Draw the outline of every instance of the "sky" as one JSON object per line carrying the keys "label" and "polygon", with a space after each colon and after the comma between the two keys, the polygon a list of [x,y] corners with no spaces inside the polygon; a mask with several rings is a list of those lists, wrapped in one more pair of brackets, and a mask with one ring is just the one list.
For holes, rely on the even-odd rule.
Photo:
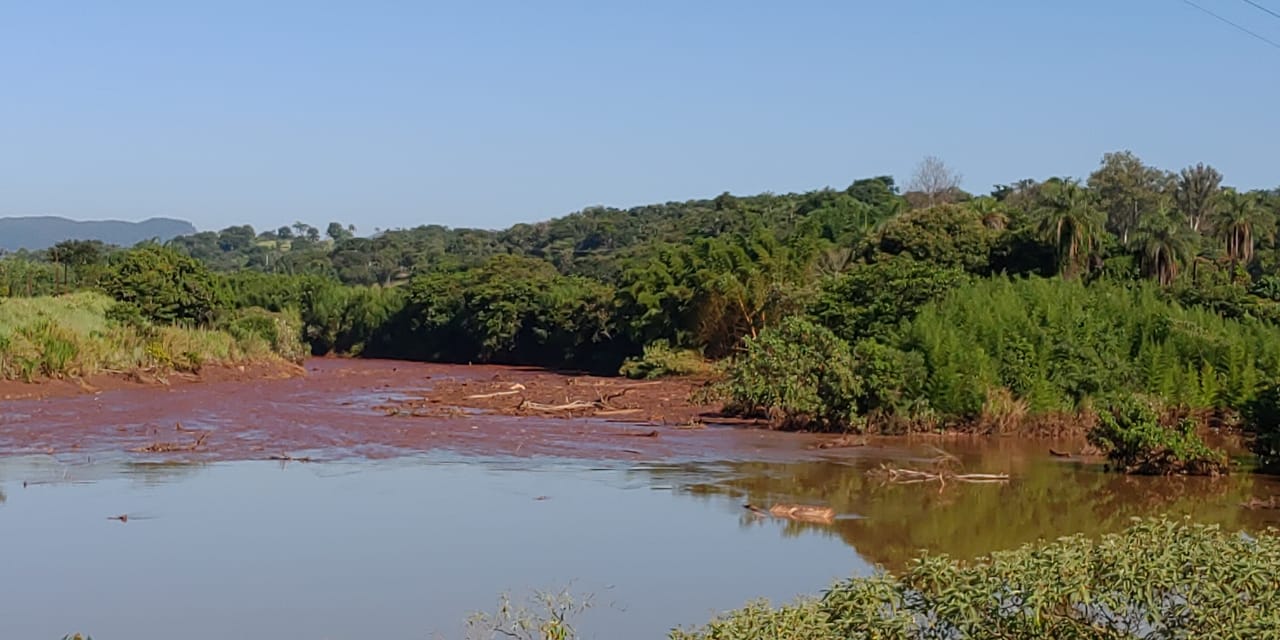
{"label": "sky", "polygon": [[[262,230],[302,220],[323,228],[331,219],[355,224],[361,232],[426,224],[494,228],[555,217],[592,205],[625,206],[693,198],[846,186],[856,178],[890,174],[905,182],[922,156],[937,155],[964,176],[963,187],[976,193],[1025,177],[1086,176],[1107,151],[1127,149],[1168,170],[1203,161],[1220,168],[1229,184],[1247,188],[1280,186],[1275,158],[1280,147],[1280,50],[1231,28],[1180,0],[805,1],[485,2],[275,0],[196,2],[121,0],[0,0],[0,215],[61,215],[77,219],[178,217],[210,230],[247,222]],[[1240,0],[1196,0],[1205,7],[1280,42],[1280,20]],[[1280,0],[1256,0],[1279,12]]]}

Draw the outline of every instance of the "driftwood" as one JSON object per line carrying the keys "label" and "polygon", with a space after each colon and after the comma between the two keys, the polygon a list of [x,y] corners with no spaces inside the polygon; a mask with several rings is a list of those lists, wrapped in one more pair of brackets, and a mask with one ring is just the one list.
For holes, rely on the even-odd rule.
{"label": "driftwood", "polygon": [[1072,454],[1068,452],[1059,451],[1051,448],[1049,450],[1049,454],[1054,457],[1069,458]]}
{"label": "driftwood", "polygon": [[132,452],[141,453],[161,453],[184,452],[194,451],[203,445],[209,434],[210,433],[206,432],[201,434],[194,442],[186,444],[175,443],[171,442],[158,442],[142,447],[131,449]]}
{"label": "driftwood", "polygon": [[644,432],[628,432],[613,434],[617,436],[628,437],[655,438],[659,437],[659,431],[655,430]]}
{"label": "driftwood", "polygon": [[954,473],[947,471],[925,471],[912,469],[892,468],[883,465],[879,471],[888,477],[889,482],[900,484],[912,484],[930,482],[938,482],[944,484],[949,481],[969,483],[1003,483],[1009,480],[1009,474]]}
{"label": "driftwood", "polygon": [[1264,501],[1257,498],[1252,498],[1247,502],[1241,504],[1241,507],[1252,510],[1258,510],[1265,509],[1269,510],[1280,509],[1280,496],[1272,496]]}
{"label": "driftwood", "polygon": [[829,524],[833,522],[836,516],[834,509],[828,507],[780,503],[772,506],[767,511],[754,505],[747,504],[743,507],[758,515],[818,524]]}
{"label": "driftwood", "polygon": [[520,408],[544,412],[553,412],[603,408],[602,403],[582,401],[575,401],[559,405],[551,405],[533,402],[529,401],[521,402]]}
{"label": "driftwood", "polygon": [[866,438],[862,437],[846,435],[835,439],[822,441],[812,448],[821,449],[847,448],[867,446],[868,442]]}
{"label": "driftwood", "polygon": [[523,384],[515,383],[510,386],[508,390],[483,394],[477,394],[466,396],[466,399],[485,399],[518,394],[526,388]]}
{"label": "driftwood", "polygon": [[305,456],[297,457],[287,454],[275,454],[268,456],[268,460],[277,461],[311,462],[312,458]]}

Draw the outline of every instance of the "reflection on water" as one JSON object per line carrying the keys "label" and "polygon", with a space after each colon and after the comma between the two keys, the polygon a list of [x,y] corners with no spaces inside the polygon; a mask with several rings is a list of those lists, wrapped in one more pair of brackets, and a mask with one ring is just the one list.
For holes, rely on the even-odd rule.
{"label": "reflection on water", "polygon": [[[917,467],[932,453],[928,445],[895,448],[892,462],[870,451],[853,461],[782,464],[746,462],[618,467],[552,460],[481,460],[438,457],[303,465],[259,462],[200,465],[65,463],[42,457],[0,459],[0,556],[0,638],[46,638],[81,629],[102,638],[169,638],[178,629],[184,639],[243,637],[458,637],[467,613],[491,606],[500,591],[563,587],[594,594],[597,606],[583,619],[588,638],[656,638],[673,625],[696,623],[758,595],[784,601],[800,593],[815,593],[837,578],[870,572],[874,563],[896,568],[922,548],[967,557],[1041,538],[1118,529],[1134,516],[1171,512],[1242,529],[1278,524],[1276,511],[1245,511],[1239,503],[1280,493],[1275,481],[1243,475],[1217,479],[1131,478],[1105,474],[1093,466],[1051,459],[1037,446],[990,441],[981,447],[947,444],[968,471],[1011,473],[1008,485],[891,485],[866,472],[883,463]],[[829,527],[758,518],[741,509],[745,502],[763,505],[786,501],[830,505],[841,515]],[[107,520],[127,513],[129,522]]]}
{"label": "reflection on water", "polygon": [[[1097,465],[1055,460],[1021,442],[1013,446],[970,448],[952,444],[948,451],[958,454],[967,471],[1012,474],[1008,484],[891,484],[873,470],[890,461],[868,457],[855,464],[820,463],[778,464],[743,462],[724,464],[710,479],[696,467],[658,468],[645,471],[660,482],[676,485],[680,493],[708,500],[767,505],[780,501],[830,505],[842,516],[831,526],[786,522],[784,536],[818,531],[841,538],[870,563],[897,570],[923,550],[968,558],[1034,541],[1075,533],[1093,534],[1122,529],[1132,518],[1162,514],[1185,516],[1235,529],[1280,526],[1280,511],[1243,509],[1242,503],[1280,493],[1280,483],[1271,478],[1242,474],[1218,478],[1148,478],[1104,473]],[[741,516],[742,527],[760,526],[760,519],[746,512]]]}

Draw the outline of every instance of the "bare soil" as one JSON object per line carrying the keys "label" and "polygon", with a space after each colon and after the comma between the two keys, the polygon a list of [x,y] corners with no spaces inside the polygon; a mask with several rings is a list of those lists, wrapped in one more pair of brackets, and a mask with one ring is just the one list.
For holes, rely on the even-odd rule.
{"label": "bare soil", "polygon": [[668,460],[795,460],[859,455],[867,441],[839,441],[834,437],[746,428],[751,423],[719,417],[716,406],[698,400],[706,381],[677,379],[652,382],[562,374],[516,367],[425,364],[367,360],[318,359],[307,362],[305,372],[262,370],[208,370],[199,377],[170,377],[165,383],[108,377],[4,387],[0,394],[27,396],[0,402],[0,455],[45,454],[68,459],[101,458],[172,462],[259,459],[293,460],[394,457],[432,451],[499,456],[559,456],[589,459]]}

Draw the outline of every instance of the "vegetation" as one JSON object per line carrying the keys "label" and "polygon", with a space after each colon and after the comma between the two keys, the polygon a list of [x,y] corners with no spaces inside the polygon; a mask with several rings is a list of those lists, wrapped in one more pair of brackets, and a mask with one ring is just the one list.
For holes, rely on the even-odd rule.
{"label": "vegetation", "polygon": [[[283,345],[255,308],[296,318],[311,353],[548,366],[645,377],[706,371],[702,357],[724,370],[730,410],[766,416],[789,428],[902,430],[939,427],[1014,430],[1092,414],[1118,397],[1138,393],[1196,421],[1196,430],[1245,419],[1262,451],[1278,429],[1254,401],[1280,380],[1280,190],[1244,192],[1226,185],[1222,174],[1202,163],[1176,173],[1149,166],[1129,151],[1106,154],[1097,170],[1081,179],[1063,176],[998,185],[987,195],[963,192],[958,173],[934,157],[921,164],[904,194],[891,177],[859,178],[844,188],[785,194],[731,195],[623,209],[592,208],[551,220],[494,231],[427,226],[362,235],[338,221],[315,227],[301,222],[267,232],[239,225],[124,250],[82,242],[0,258],[0,296],[23,297],[99,289],[128,306],[111,313],[122,324],[218,329]],[[50,340],[52,366],[63,357]]]}
{"label": "vegetation", "polygon": [[1257,536],[1224,532],[1216,527],[1166,520],[1139,521],[1124,532],[1093,538],[1078,535],[997,553],[968,563],[943,556],[923,556],[900,575],[885,573],[843,581],[831,587],[821,599],[776,609],[757,603],[719,618],[700,630],[672,632],[673,640],[902,638],[998,637],[1003,638],[1264,638],[1280,625],[1280,591],[1276,587],[1275,568],[1280,565],[1280,539],[1274,530]]}
{"label": "vegetation", "polygon": [[83,376],[106,371],[198,371],[202,366],[214,364],[235,364],[297,356],[297,326],[286,317],[269,317],[280,337],[275,343],[259,334],[248,333],[236,336],[217,330],[167,325],[153,325],[135,316],[133,321],[119,321],[118,303],[100,293],[83,292],[54,297],[7,300],[0,304],[0,379],[32,380],[43,377]]}
{"label": "vegetation", "polygon": [[1173,425],[1163,424],[1160,413],[1150,400],[1134,396],[1128,396],[1116,401],[1111,407],[1100,413],[1098,424],[1089,434],[1090,442],[1105,451],[1109,459],[1127,472],[1148,475],[1163,475],[1177,473],[1197,475],[1219,475],[1227,470],[1225,455],[1207,447],[1195,432],[1195,421],[1183,418]]}

